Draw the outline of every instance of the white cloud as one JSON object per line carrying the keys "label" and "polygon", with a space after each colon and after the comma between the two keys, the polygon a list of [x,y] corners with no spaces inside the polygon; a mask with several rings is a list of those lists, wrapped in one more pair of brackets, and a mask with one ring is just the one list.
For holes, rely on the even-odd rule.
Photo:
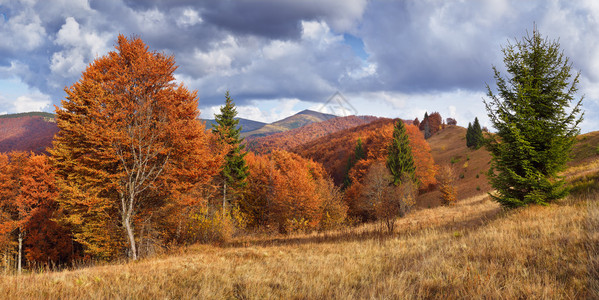
{"label": "white cloud", "polygon": [[81,74],[89,63],[99,56],[103,55],[109,51],[109,41],[113,38],[111,34],[107,33],[98,33],[91,29],[81,28],[80,24],[72,17],[67,17],[63,25],[56,35],[55,44],[62,47],[63,50],[53,53],[50,64],[50,69],[54,76],[59,77],[52,81],[53,87],[60,87],[61,79],[70,78],[75,78]]}
{"label": "white cloud", "polygon": [[24,112],[39,111],[43,111],[49,108],[51,103],[50,97],[47,95],[39,93],[31,94],[20,96],[15,100],[14,105],[14,111],[17,113]]}
{"label": "white cloud", "polygon": [[191,8],[187,8],[185,9],[184,9],[179,17],[176,21],[177,26],[181,28],[185,28],[190,27],[203,22],[203,20],[199,15],[197,11]]}
{"label": "white cloud", "polygon": [[[30,9],[26,9],[11,17],[7,21],[3,18],[0,18],[0,34],[3,38],[0,38],[0,48],[16,51],[20,50],[31,51],[39,47],[44,43],[46,35],[46,31],[41,22],[40,18],[37,13]],[[3,14],[4,17],[7,16]]]}

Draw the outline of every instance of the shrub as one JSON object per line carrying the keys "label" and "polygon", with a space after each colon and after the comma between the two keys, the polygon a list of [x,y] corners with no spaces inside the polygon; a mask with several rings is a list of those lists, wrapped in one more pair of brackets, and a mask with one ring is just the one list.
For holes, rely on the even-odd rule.
{"label": "shrub", "polygon": [[455,185],[455,171],[451,165],[445,165],[440,168],[437,179],[439,184],[439,188],[441,195],[441,203],[444,205],[454,205],[457,200],[457,191]]}
{"label": "shrub", "polygon": [[185,234],[187,235],[186,241],[189,243],[193,243],[197,242],[202,243],[223,243],[229,241],[235,230],[234,221],[230,214],[227,213],[223,214],[221,209],[210,209],[207,207],[203,207],[190,214]]}

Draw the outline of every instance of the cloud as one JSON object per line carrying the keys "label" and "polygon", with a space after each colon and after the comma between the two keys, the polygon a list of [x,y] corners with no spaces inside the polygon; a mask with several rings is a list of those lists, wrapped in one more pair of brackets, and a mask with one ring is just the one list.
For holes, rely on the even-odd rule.
{"label": "cloud", "polygon": [[0,34],[2,37],[0,40],[0,49],[7,50],[10,52],[19,51],[31,51],[42,45],[46,36],[46,32],[37,13],[30,9],[24,9],[6,20],[6,14],[2,14],[4,18],[0,18]]}
{"label": "cloud", "polygon": [[106,33],[97,33],[81,27],[79,23],[72,17],[68,17],[63,25],[56,35],[55,44],[63,48],[63,50],[53,53],[50,65],[50,69],[55,79],[51,82],[56,88],[61,87],[65,79],[74,80],[79,77],[89,63],[95,58],[107,53],[109,49],[108,43],[113,35]]}
{"label": "cloud", "polygon": [[[349,75],[360,73],[363,69],[361,59],[355,56],[350,46],[344,43],[342,35],[334,33],[326,23],[321,21],[305,21],[301,23],[302,33],[300,40],[268,40],[257,37],[237,38],[233,36],[226,36],[223,40],[213,43],[211,49],[207,51],[195,50],[194,55],[179,61],[193,70],[179,75],[178,79],[199,90],[202,105],[219,104],[225,91],[230,90],[241,104],[258,99],[263,100],[285,98],[296,98],[305,101],[323,101],[353,78]],[[285,91],[283,96],[280,91]]]}
{"label": "cloud", "polygon": [[43,111],[49,108],[51,103],[50,96],[39,93],[34,94],[19,96],[14,103],[14,111],[18,113],[23,112],[39,111]]}
{"label": "cloud", "polygon": [[[494,84],[491,68],[493,64],[503,71],[501,47],[514,38],[520,38],[536,23],[539,30],[551,38],[559,38],[566,55],[570,57],[575,70],[581,70],[581,94],[586,94],[587,125],[598,120],[599,93],[595,87],[599,85],[599,6],[596,1],[537,0],[525,2],[514,0],[464,1],[425,0],[421,1],[313,0],[194,1],[124,0],[88,1],[84,0],[59,0],[55,1],[4,1],[0,8],[0,79],[16,77],[28,86],[21,95],[30,95],[33,89],[49,97],[54,105],[64,96],[63,87],[73,84],[92,60],[112,50],[118,34],[141,36],[150,49],[175,55],[178,66],[176,78],[199,93],[202,107],[216,107],[222,103],[224,92],[229,89],[246,114],[267,120],[283,115],[284,106],[273,105],[280,99],[282,104],[294,99],[299,101],[286,113],[319,104],[338,90],[345,95],[356,95],[355,106],[377,115],[390,114],[410,118],[438,108],[445,117],[454,113],[446,107],[453,106],[459,123],[484,113],[481,99],[471,95],[484,95],[485,83]],[[359,45],[360,54],[343,38],[349,36]],[[0,107],[0,111],[9,111],[15,108]]]}

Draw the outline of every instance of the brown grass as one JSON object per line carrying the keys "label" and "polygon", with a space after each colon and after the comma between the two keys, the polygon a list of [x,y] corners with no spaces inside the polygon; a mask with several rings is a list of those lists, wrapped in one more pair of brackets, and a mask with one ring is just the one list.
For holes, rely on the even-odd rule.
{"label": "brown grass", "polygon": [[599,207],[596,195],[577,196],[548,207],[537,206],[505,212],[483,195],[459,201],[456,206],[417,211],[397,222],[397,231],[392,235],[381,235],[377,225],[371,224],[352,230],[344,230],[327,234],[312,234],[281,237],[243,238],[223,247],[202,245],[180,249],[180,253],[126,264],[94,267],[71,271],[0,277],[0,296],[7,298],[76,298],[107,299],[147,298],[219,299],[224,298],[255,299],[283,298],[288,299],[421,298],[559,298],[574,299],[599,297],[597,280],[599,233]]}
{"label": "brown grass", "polygon": [[[462,199],[472,197],[491,190],[486,175],[490,165],[491,156],[484,147],[477,150],[472,150],[466,147],[466,129],[458,126],[447,126],[446,129],[440,131],[427,140],[431,147],[431,152],[436,164],[441,166],[446,165],[450,165],[455,169],[457,178],[455,184],[457,191],[458,199]],[[416,204],[418,208],[428,208],[435,207],[441,204],[440,197],[440,192],[437,190],[419,196]]]}

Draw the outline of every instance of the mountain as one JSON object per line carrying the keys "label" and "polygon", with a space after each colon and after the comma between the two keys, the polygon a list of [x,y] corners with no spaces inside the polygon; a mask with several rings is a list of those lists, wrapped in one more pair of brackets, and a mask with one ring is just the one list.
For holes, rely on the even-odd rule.
{"label": "mountain", "polygon": [[25,113],[5,115],[0,116],[0,152],[19,151],[32,151],[36,153],[41,153],[45,152],[46,148],[51,146],[54,135],[58,132],[58,128],[54,120],[54,115],[50,113],[40,112]]}
{"label": "mountain", "polygon": [[[264,126],[268,124],[266,123],[260,122],[242,118],[235,118],[240,121],[239,122],[239,123],[242,127],[241,133],[243,133],[256,130],[263,127]],[[214,119],[201,119],[201,121],[205,122],[205,125],[207,130],[212,128],[211,124],[215,124],[216,123]]]}
{"label": "mountain", "polygon": [[334,115],[317,112],[309,110],[305,110],[296,114],[278,121],[268,124],[267,124],[260,128],[255,130],[243,133],[241,137],[246,137],[253,136],[257,137],[266,136],[273,134],[290,130],[302,127],[309,124],[320,122],[336,118],[336,116]]}
{"label": "mountain", "polygon": [[378,119],[378,117],[370,116],[349,116],[345,117],[339,117],[320,122],[309,124],[298,128],[261,137],[257,136],[250,136],[245,139],[247,143],[246,149],[258,153],[267,153],[275,149],[289,150],[296,147],[314,140],[345,129],[353,128],[360,125],[366,124]]}

